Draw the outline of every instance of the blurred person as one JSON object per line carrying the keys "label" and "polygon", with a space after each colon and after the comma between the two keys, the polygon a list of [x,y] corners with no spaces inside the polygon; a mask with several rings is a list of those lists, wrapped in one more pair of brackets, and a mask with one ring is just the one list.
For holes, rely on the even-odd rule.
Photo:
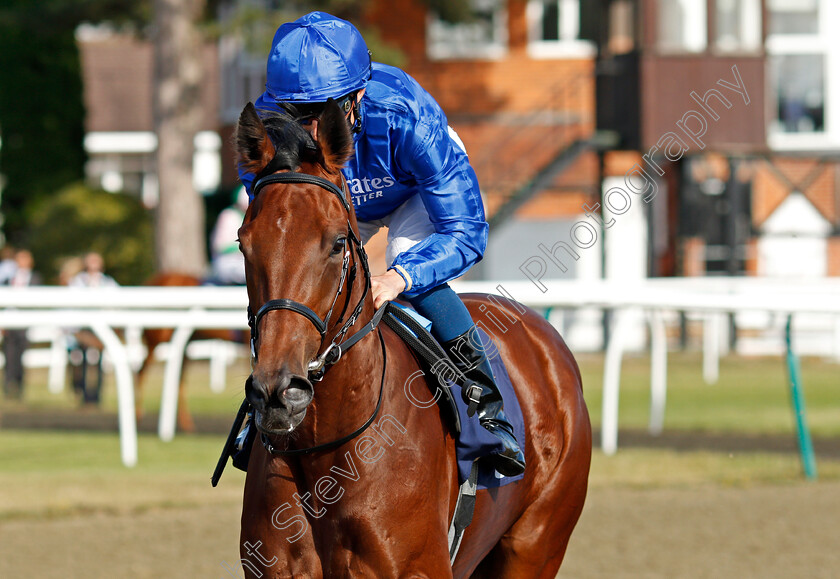
{"label": "blurred person", "polygon": [[[478,422],[501,442],[503,450],[491,458],[497,471],[510,477],[524,472],[525,459],[503,407],[503,400],[488,358],[468,309],[447,283],[464,274],[483,257],[487,242],[488,226],[476,176],[462,143],[437,102],[416,80],[398,68],[373,62],[364,39],[353,24],[322,12],[314,12],[283,25],[276,31],[267,64],[266,90],[254,103],[259,114],[287,114],[299,119],[317,141],[318,118],[330,98],[344,111],[353,136],[355,153],[343,170],[351,194],[364,244],[382,227],[388,227],[387,272],[370,280],[376,308],[401,295],[423,316],[432,321],[432,333],[450,355],[454,363],[481,388],[461,391],[466,402],[477,405]],[[250,193],[256,176],[240,167],[240,178]],[[263,171],[271,172],[272,162]]]}
{"label": "blurred person", "polygon": [[[102,356],[104,345],[93,332],[87,329],[76,330],[73,336],[76,344],[71,344],[70,359],[73,366],[73,387],[83,405],[98,405],[101,400],[101,391],[103,379],[102,364]],[[70,277],[67,286],[72,287],[82,288],[103,287],[118,287],[118,283],[110,276],[104,273],[104,260],[100,254],[95,252],[88,252],[82,260],[83,269]],[[95,365],[96,372],[95,387],[88,383],[88,365]]]}
{"label": "blurred person", "polygon": [[64,286],[69,286],[72,279],[84,269],[84,262],[83,258],[76,256],[64,259],[59,269],[58,277],[59,285]]}
{"label": "blurred person", "polygon": [[[4,384],[4,395],[8,398],[20,399],[22,397],[24,381],[24,370],[22,361],[24,352],[28,346],[27,329],[4,329],[3,351],[5,359]],[[40,275],[34,271],[34,260],[32,254],[27,250],[23,249],[17,251],[14,256],[15,268],[13,274],[7,279],[3,285],[21,289],[32,286],[41,284]]]}
{"label": "blurred person", "polygon": [[119,284],[110,276],[104,273],[104,259],[98,252],[88,252],[83,259],[83,270],[72,277],[68,285],[71,287],[117,287]]}
{"label": "blurred person", "polygon": [[243,185],[234,192],[233,204],[222,211],[218,217],[211,234],[212,274],[211,282],[220,285],[245,285],[245,274],[244,257],[239,249],[238,236],[238,231],[243,222],[248,203],[248,193]]}
{"label": "blurred person", "polygon": [[6,285],[16,271],[17,267],[15,260],[15,250],[13,246],[9,245],[5,245],[0,252],[0,285]]}
{"label": "blurred person", "polygon": [[[68,358],[71,368],[71,376],[74,393],[81,398],[84,388],[83,384],[82,373],[86,374],[86,369],[81,369],[82,364],[86,363],[85,356],[85,350],[76,338],[76,334],[80,332],[79,328],[64,328]],[[78,274],[84,270],[84,261],[82,257],[76,256],[64,259],[60,267],[58,275],[59,286],[69,286],[73,278]]]}

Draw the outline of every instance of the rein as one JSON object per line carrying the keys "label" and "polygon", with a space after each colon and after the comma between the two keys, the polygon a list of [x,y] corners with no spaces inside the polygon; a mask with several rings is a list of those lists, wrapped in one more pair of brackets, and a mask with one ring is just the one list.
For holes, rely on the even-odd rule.
{"label": "rein", "polygon": [[[387,304],[379,309],[368,323],[345,340],[346,335],[358,320],[371,286],[371,276],[366,254],[358,237],[353,230],[350,218],[350,205],[346,198],[345,183],[343,179],[341,188],[321,177],[302,173],[287,172],[271,174],[258,178],[253,187],[254,198],[266,185],[282,183],[315,184],[338,197],[347,214],[348,242],[351,247],[346,250],[337,290],[331,306],[324,319],[306,305],[290,299],[283,298],[268,300],[254,314],[248,306],[248,321],[251,332],[251,355],[254,362],[257,358],[260,320],[269,312],[277,310],[290,310],[307,318],[319,332],[323,345],[335,305],[343,290],[346,280],[348,287],[348,296],[338,322],[340,324],[349,303],[356,274],[356,265],[349,265],[351,255],[354,251],[362,266],[365,278],[364,290],[352,313],[332,339],[328,347],[308,365],[309,378],[316,382],[321,381],[327,369],[340,360],[342,354],[368,334],[376,329],[385,312]],[[385,344],[380,329],[378,333],[383,356],[382,372],[378,400],[374,411],[364,424],[353,432],[337,440],[302,449],[278,450],[271,442],[265,433],[260,432],[260,439],[265,449],[272,455],[302,455],[336,448],[357,437],[372,424],[380,410],[383,397],[387,358]]]}

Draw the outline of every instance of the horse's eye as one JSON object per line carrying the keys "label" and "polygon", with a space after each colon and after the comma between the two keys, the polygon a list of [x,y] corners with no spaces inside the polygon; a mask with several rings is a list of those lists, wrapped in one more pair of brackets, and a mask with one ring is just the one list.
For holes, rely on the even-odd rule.
{"label": "horse's eye", "polygon": [[346,241],[347,241],[345,237],[341,237],[336,239],[333,246],[332,250],[331,255],[337,255],[343,253],[345,250],[346,245]]}

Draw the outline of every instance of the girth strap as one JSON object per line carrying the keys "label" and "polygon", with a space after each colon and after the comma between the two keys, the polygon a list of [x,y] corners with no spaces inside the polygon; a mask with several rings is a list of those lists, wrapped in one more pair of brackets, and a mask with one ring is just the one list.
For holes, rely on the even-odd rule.
{"label": "girth strap", "polygon": [[456,503],[455,510],[448,534],[450,553],[450,562],[453,567],[463,536],[464,530],[468,527],[471,522],[473,517],[476,499],[478,472],[478,460],[473,462],[469,478],[459,487],[459,495]]}

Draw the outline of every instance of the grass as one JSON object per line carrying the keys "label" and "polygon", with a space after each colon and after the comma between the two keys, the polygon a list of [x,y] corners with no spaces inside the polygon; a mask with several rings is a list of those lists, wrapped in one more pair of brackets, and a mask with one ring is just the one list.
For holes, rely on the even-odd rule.
{"label": "grass", "polygon": [[[804,481],[799,456],[792,454],[759,452],[755,453],[731,453],[704,451],[683,452],[670,450],[628,448],[620,449],[614,456],[606,456],[599,451],[594,451],[590,477],[590,488],[637,488],[646,489],[669,488],[685,488],[706,485],[729,487],[747,487],[770,484],[796,484]],[[819,460],[818,465],[819,481],[840,481],[840,460]]]}
{"label": "grass", "polygon": [[[246,360],[239,360],[228,368],[225,391],[218,394],[211,391],[209,385],[208,362],[189,362],[185,375],[185,385],[190,410],[198,414],[233,416],[239,407],[244,393],[244,383],[251,370]],[[46,386],[47,374],[45,370],[36,369],[27,373],[24,402],[26,410],[43,411],[75,411],[78,405],[68,385],[62,393],[56,395],[49,392]],[[142,403],[144,411],[148,413],[157,413],[159,409],[164,367],[162,363],[156,363],[148,370],[142,390]],[[117,398],[114,374],[106,374],[103,387],[102,411],[117,412]],[[10,404],[0,402],[0,410]]]}
{"label": "grass", "polygon": [[224,441],[222,436],[181,436],[166,444],[153,435],[140,435],[138,442],[139,459],[136,468],[128,469],[122,466],[119,453],[119,439],[116,433],[12,431],[0,431],[0,486],[4,491],[0,496],[0,520],[9,518],[66,516],[86,512],[136,512],[156,507],[177,507],[207,504],[236,504],[240,501],[244,473],[228,466],[218,487],[214,490],[210,484],[210,477]]}
{"label": "grass", "polygon": [[[783,359],[770,357],[755,358],[729,357],[721,359],[719,383],[708,385],[702,379],[700,354],[671,353],[668,358],[667,399],[664,425],[666,429],[722,433],[761,434],[795,434],[795,429],[785,363]],[[813,436],[840,437],[840,365],[815,358],[801,360],[802,379],[807,407],[807,418]],[[626,356],[622,366],[619,408],[619,427],[624,428],[646,428],[649,420],[650,390],[650,369],[649,356]],[[579,357],[585,395],[594,427],[600,426],[603,373],[603,357],[587,355]]]}
{"label": "grass", "polygon": [[[228,466],[219,488],[212,489],[208,481],[225,437],[178,435],[172,443],[164,443],[152,435],[139,435],[139,465],[131,470],[121,466],[117,433],[0,431],[0,519],[65,517],[88,512],[141,512],[145,509],[240,503],[244,474]],[[721,361],[720,383],[706,386],[701,377],[701,360],[698,354],[677,353],[669,355],[666,429],[680,431],[795,436],[784,361],[776,358],[726,358]],[[592,488],[628,487],[633,488],[692,487],[700,485],[745,486],[771,484],[795,484],[803,481],[798,457],[791,453],[735,453],[622,448],[610,458],[595,450],[590,481]],[[840,436],[840,367],[814,358],[801,361],[810,426],[815,437]],[[227,389],[219,395],[208,390],[207,363],[192,363],[186,378],[191,409],[198,414],[233,417],[241,398],[248,365],[244,360],[230,367]],[[626,357],[622,369],[619,424],[623,428],[646,428],[649,416],[649,357]],[[25,403],[3,406],[10,411],[21,410],[77,412],[76,402],[68,392],[56,396],[46,391],[46,374],[34,371],[28,377]],[[588,355],[579,357],[593,428],[599,428],[603,357]],[[162,366],[156,366],[149,377],[144,407],[149,413],[158,411]],[[818,460],[820,481],[840,480],[840,460]],[[107,412],[117,409],[113,375],[106,378],[104,407]]]}
{"label": "grass", "polygon": [[[110,433],[0,431],[0,503],[0,520],[65,517],[88,513],[138,513],[154,508],[176,508],[206,505],[237,505],[241,502],[244,474],[228,465],[218,488],[211,488],[209,479],[223,442],[222,436],[178,436],[172,443],[164,443],[151,434],[139,437],[139,463],[134,469],[127,469],[120,464],[118,435]],[[609,458],[598,451],[593,452],[590,488],[688,488],[707,485],[742,487],[771,484],[795,484],[803,482],[798,457],[792,454],[754,453],[685,452],[633,448],[621,450]],[[820,481],[840,481],[840,461],[822,460],[819,464]]]}
{"label": "grass", "polygon": [[[785,362],[782,358],[768,357],[748,358],[731,356],[721,359],[719,383],[707,385],[701,375],[702,360],[699,353],[669,353],[667,380],[668,384],[665,429],[725,433],[730,431],[747,435],[795,433]],[[817,358],[801,359],[801,372],[807,407],[807,417],[813,436],[840,437],[840,365]],[[244,383],[250,371],[247,361],[239,360],[228,369],[226,390],[218,395],[208,388],[208,363],[191,362],[185,376],[190,410],[197,414],[233,417],[242,399]],[[649,420],[650,388],[650,364],[648,355],[627,355],[623,361],[621,376],[619,423],[620,428],[646,428]],[[46,387],[46,372],[34,371],[27,379],[25,406],[28,410],[53,411],[76,411],[76,402],[68,392],[58,395],[50,394]],[[594,427],[600,426],[603,371],[603,355],[586,354],[577,356],[584,382],[584,392]],[[163,365],[157,364],[148,372],[142,406],[147,413],[155,413],[159,410]],[[106,411],[116,412],[116,392],[113,375],[106,375],[103,406]]]}

